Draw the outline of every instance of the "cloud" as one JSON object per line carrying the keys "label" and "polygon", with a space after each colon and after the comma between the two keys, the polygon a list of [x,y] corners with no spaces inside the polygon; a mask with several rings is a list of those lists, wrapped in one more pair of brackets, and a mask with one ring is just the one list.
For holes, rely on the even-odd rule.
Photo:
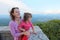
{"label": "cloud", "polygon": [[[0,0],[0,3],[4,3],[4,5],[7,5],[6,8],[4,7],[6,9],[5,11],[7,11],[8,12],[8,9],[10,10],[12,7],[19,7],[21,11],[22,10],[23,12],[29,12],[33,14],[60,14],[60,10],[43,10],[42,12],[41,10],[34,10],[34,9],[32,9],[24,3],[22,2],[22,0],[19,1],[14,1],[14,0]],[[8,5],[10,5],[8,6]],[[9,7],[10,6],[10,8]],[[1,5],[0,5],[1,6]],[[1,9],[0,9],[1,10]],[[3,11],[2,12],[3,12]]]}
{"label": "cloud", "polygon": [[60,10],[45,10],[43,11],[39,10],[35,10],[33,11],[32,9],[32,13],[35,14],[60,14]]}
{"label": "cloud", "polygon": [[19,1],[7,0],[0,0],[0,2],[7,4],[10,6],[15,7],[19,7],[21,11],[22,10],[24,12],[32,12],[30,11],[31,9],[21,1],[17,2]]}
{"label": "cloud", "polygon": [[42,13],[49,14],[60,14],[60,10],[47,10]]}

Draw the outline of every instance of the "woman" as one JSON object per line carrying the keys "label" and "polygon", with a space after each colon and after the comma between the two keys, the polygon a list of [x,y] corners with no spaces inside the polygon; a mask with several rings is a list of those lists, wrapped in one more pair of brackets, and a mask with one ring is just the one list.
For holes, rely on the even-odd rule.
{"label": "woman", "polygon": [[15,40],[21,40],[19,39],[20,35],[24,35],[22,34],[26,35],[27,33],[28,32],[24,32],[20,33],[18,29],[18,26],[21,20],[20,17],[20,12],[18,7],[15,7],[11,9],[10,14],[12,20],[11,20],[9,24],[10,30],[11,33],[14,39]]}

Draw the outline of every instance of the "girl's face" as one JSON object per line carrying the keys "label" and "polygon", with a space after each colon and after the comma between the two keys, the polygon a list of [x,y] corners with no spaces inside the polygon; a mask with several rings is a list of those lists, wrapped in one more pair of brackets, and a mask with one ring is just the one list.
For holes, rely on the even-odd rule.
{"label": "girl's face", "polygon": [[29,16],[28,21],[31,21],[33,19],[30,17]]}
{"label": "girl's face", "polygon": [[19,9],[14,9],[14,13],[13,14],[16,18],[20,18],[20,13]]}

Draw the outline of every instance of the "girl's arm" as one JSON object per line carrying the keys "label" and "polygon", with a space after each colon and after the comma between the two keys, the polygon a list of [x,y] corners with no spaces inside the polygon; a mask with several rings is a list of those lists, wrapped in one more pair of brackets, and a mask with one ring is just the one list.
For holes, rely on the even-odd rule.
{"label": "girl's arm", "polygon": [[36,34],[37,34],[34,29],[34,26],[32,26],[33,33]]}
{"label": "girl's arm", "polygon": [[34,27],[32,23],[32,28],[33,32],[35,32],[34,29]]}
{"label": "girl's arm", "polygon": [[18,29],[21,31],[25,32],[25,29],[24,29],[20,27]]}
{"label": "girl's arm", "polygon": [[33,24],[31,22],[32,29],[34,34],[36,34],[36,32],[35,32]]}
{"label": "girl's arm", "polygon": [[24,24],[21,22],[18,27],[19,30],[21,31],[25,31],[25,29],[23,29]]}
{"label": "girl's arm", "polygon": [[30,23],[33,31],[34,33],[34,27],[31,21]]}

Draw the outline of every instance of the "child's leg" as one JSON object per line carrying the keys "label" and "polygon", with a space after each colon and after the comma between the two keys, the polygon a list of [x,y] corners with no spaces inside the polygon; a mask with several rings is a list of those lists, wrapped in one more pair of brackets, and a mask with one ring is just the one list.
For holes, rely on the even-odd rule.
{"label": "child's leg", "polygon": [[21,40],[21,36],[20,37],[19,35],[18,40]]}
{"label": "child's leg", "polygon": [[25,34],[22,39],[23,40],[28,40],[28,38]]}

